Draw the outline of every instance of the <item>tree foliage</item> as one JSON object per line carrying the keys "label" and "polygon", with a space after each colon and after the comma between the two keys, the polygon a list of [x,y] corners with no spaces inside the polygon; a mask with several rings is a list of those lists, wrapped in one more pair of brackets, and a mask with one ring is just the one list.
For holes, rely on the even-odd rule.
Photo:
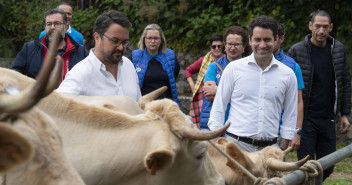
{"label": "tree foliage", "polygon": [[[285,28],[285,41],[282,46],[287,51],[291,45],[303,39],[306,34],[309,33],[308,25],[310,13],[318,9],[322,9],[330,13],[333,19],[334,27],[332,35],[345,44],[348,53],[351,53],[352,35],[350,31],[352,28],[352,9],[350,9],[352,2],[347,0],[334,0],[330,1],[312,0],[279,0],[275,1],[261,0],[222,0],[218,1],[212,0],[72,0],[67,2],[72,3],[74,10],[74,15],[72,23],[73,27],[81,32],[86,40],[86,48],[88,49],[94,46],[94,42],[92,39],[92,33],[94,22],[97,16],[104,11],[115,9],[124,12],[129,18],[133,26],[130,31],[130,39],[134,45],[136,45],[143,30],[147,24],[156,23],[160,25],[163,29],[167,39],[168,47],[175,50],[199,52],[203,54],[209,48],[208,41],[209,37],[216,33],[223,33],[230,25],[238,25],[246,28],[250,20],[260,15],[268,15],[273,17],[284,24]],[[41,30],[44,30],[43,19],[43,15],[46,10],[56,7],[61,1],[57,0],[0,0],[0,18],[1,20],[0,29],[2,37],[0,39],[0,56],[5,57],[14,57],[19,50],[23,47],[24,43],[37,38]]]}

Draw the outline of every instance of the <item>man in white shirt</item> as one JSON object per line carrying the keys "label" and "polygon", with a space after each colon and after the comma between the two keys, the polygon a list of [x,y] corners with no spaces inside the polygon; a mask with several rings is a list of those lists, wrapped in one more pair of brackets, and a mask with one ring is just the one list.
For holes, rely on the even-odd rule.
{"label": "man in white shirt", "polygon": [[277,145],[279,122],[282,109],[284,109],[283,120],[283,124],[280,130],[281,139],[280,148],[283,149],[287,148],[289,142],[295,136],[295,132],[297,117],[297,81],[294,73],[290,68],[278,61],[273,57],[274,45],[277,38],[277,23],[275,19],[267,16],[261,16],[252,20],[249,25],[249,44],[251,45],[253,53],[249,56],[230,63],[224,71],[218,87],[217,92],[210,115],[208,125],[211,130],[215,130],[222,126],[224,121],[224,116],[227,105],[231,102],[231,107],[228,120],[231,124],[226,133],[225,138],[234,142],[242,149],[249,152],[257,151],[269,145]]}
{"label": "man in white shirt", "polygon": [[138,84],[138,78],[132,63],[129,59],[123,56],[125,49],[129,44],[129,28],[131,24],[126,16],[120,12],[115,10],[111,10],[100,15],[95,22],[93,32],[94,32],[93,36],[95,41],[95,47],[90,52],[88,56],[73,68],[69,72],[66,77],[57,90],[59,93],[76,95],[99,96],[123,95],[128,96],[137,101],[142,96]]}

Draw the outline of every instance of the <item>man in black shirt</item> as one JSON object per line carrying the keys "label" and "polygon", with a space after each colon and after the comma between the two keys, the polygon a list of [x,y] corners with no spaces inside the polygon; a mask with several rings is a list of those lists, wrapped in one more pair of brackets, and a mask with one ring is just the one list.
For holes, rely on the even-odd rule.
{"label": "man in black shirt", "polygon": [[[336,151],[336,143],[335,118],[340,113],[340,131],[345,133],[349,128],[350,124],[347,118],[351,110],[351,84],[349,70],[346,53],[343,44],[338,41],[329,35],[333,27],[330,16],[326,11],[318,10],[312,14],[309,24],[309,28],[312,33],[306,36],[305,40],[295,44],[290,49],[288,53],[301,67],[305,88],[303,91],[304,113],[303,129],[300,147],[297,152],[299,160],[309,154],[312,159],[318,159]],[[324,171],[324,180],[332,173],[334,167],[330,167]]]}

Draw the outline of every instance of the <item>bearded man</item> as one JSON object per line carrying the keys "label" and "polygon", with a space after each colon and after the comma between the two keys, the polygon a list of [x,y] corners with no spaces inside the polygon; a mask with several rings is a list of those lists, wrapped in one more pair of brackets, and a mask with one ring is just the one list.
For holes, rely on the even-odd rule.
{"label": "bearded man", "polygon": [[83,60],[70,71],[65,79],[57,90],[60,93],[67,94],[93,96],[102,96],[121,95],[128,96],[137,101],[141,97],[141,93],[138,83],[138,78],[132,62],[128,58],[123,55],[126,48],[129,44],[129,28],[131,24],[126,16],[120,12],[115,10],[111,10],[103,13],[96,19],[94,26],[93,35],[95,42],[95,47],[91,49],[88,57]]}

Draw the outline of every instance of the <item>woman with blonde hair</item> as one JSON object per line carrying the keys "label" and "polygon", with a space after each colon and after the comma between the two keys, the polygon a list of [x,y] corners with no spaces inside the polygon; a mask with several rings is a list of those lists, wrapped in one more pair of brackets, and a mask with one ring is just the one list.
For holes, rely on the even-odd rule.
{"label": "woman with blonde hair", "polygon": [[138,43],[138,49],[134,50],[129,57],[133,64],[136,70],[139,80],[139,84],[141,91],[142,95],[144,95],[163,86],[167,86],[168,90],[157,99],[167,98],[171,99],[178,103],[179,103],[177,92],[176,83],[176,79],[178,75],[180,70],[180,66],[175,54],[173,50],[167,48],[166,41],[164,34],[160,26],[156,24],[148,24],[144,30]]}

